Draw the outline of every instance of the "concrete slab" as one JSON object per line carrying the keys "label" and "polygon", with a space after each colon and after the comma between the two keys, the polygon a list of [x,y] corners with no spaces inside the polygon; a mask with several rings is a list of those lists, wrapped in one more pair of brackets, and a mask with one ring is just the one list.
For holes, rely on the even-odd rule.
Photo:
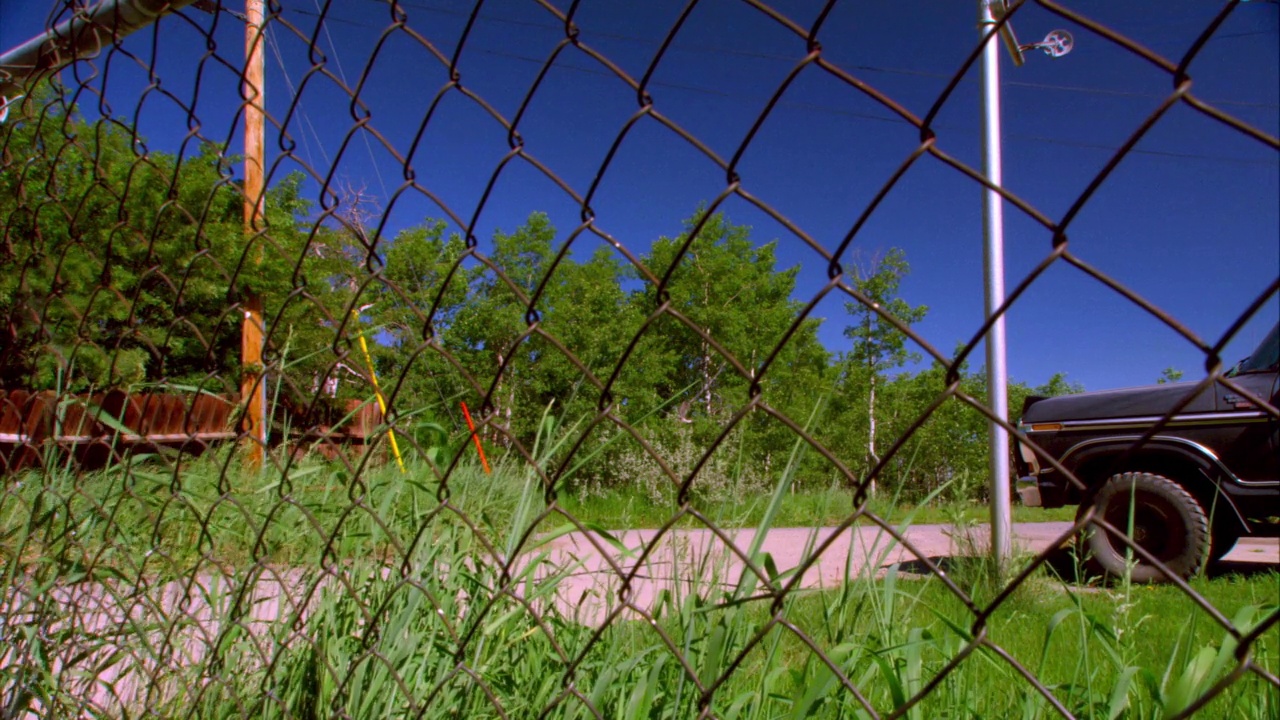
{"label": "concrete slab", "polygon": [[[893,563],[911,564],[911,573],[928,574],[942,558],[981,553],[988,530],[974,525],[965,536],[947,525],[915,525],[900,533],[867,523],[854,528],[776,528],[757,541],[755,530],[679,529],[660,534],[655,530],[628,530],[609,534],[575,533],[556,538],[521,556],[511,567],[516,574],[527,569],[529,582],[561,574],[553,599],[531,601],[534,608],[555,609],[580,623],[596,626],[620,618],[651,618],[660,603],[692,593],[710,597],[745,582],[750,594],[839,587],[847,578],[866,578],[885,573]],[[99,667],[96,673],[76,673],[69,691],[82,698],[86,709],[109,714],[134,705],[159,684],[172,693],[195,691],[163,682],[182,668],[199,665],[226,636],[225,619],[234,616],[239,636],[266,663],[280,643],[306,640],[299,634],[319,595],[329,590],[351,596],[358,592],[343,565],[323,569],[258,567],[245,576],[211,572],[180,580],[141,586],[116,583],[81,583],[44,590],[67,610],[58,623],[69,623],[94,648],[85,663]],[[1070,522],[1015,524],[1014,540],[1024,557],[1061,543],[1070,529]],[[1280,565],[1280,539],[1245,539],[1224,559],[1227,566],[1260,567]],[[0,614],[19,625],[38,603],[17,584],[0,601]],[[121,635],[126,643],[101,642],[121,627],[134,629]],[[516,596],[534,597],[533,589],[525,585],[510,590]],[[148,640],[149,648],[135,647],[140,631]],[[389,566],[381,570],[389,579],[400,571]],[[0,648],[0,665],[9,655]]]}
{"label": "concrete slab", "polygon": [[[754,530],[679,529],[660,536],[653,530],[630,530],[611,534],[621,549],[598,534],[576,533],[552,541],[546,563],[568,573],[558,588],[558,606],[581,622],[596,625],[618,612],[632,617],[648,615],[662,595],[731,589],[744,581],[759,591],[788,588],[818,589],[839,587],[846,579],[883,573],[893,563],[910,563],[916,573],[929,573],[940,558],[981,555],[988,544],[989,530],[983,524],[970,527],[967,533],[957,533],[951,525],[912,525],[898,536],[886,529],[869,523],[837,532],[837,528],[775,528],[758,543],[755,557],[748,557],[756,538]],[[1067,522],[1019,523],[1013,527],[1015,554],[1032,556],[1066,541],[1073,524]],[[1224,559],[1228,563],[1280,564],[1280,538],[1245,539]]]}

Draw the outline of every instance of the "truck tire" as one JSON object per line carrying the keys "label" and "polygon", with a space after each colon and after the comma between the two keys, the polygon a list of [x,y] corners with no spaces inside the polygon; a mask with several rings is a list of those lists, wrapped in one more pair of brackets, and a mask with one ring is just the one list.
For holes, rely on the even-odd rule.
{"label": "truck tire", "polygon": [[[1126,535],[1130,522],[1130,507],[1132,503],[1132,540],[1163,564],[1168,572],[1185,579],[1199,572],[1208,559],[1211,543],[1209,521],[1199,502],[1179,484],[1165,477],[1149,473],[1122,473],[1109,478],[1095,496],[1096,515]],[[1123,577],[1128,572],[1131,581],[1141,583],[1166,582],[1170,579],[1158,566],[1147,561],[1135,552],[1131,553],[1132,569],[1126,566],[1127,547],[1124,541],[1097,525],[1089,523],[1086,543],[1089,569],[1111,578]],[[1081,505],[1081,513],[1086,512],[1089,506]]]}

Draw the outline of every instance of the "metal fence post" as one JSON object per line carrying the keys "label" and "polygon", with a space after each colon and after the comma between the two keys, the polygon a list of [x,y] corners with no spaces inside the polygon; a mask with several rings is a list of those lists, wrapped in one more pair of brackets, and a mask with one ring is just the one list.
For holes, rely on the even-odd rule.
{"label": "metal fence post", "polygon": [[[993,6],[1003,0],[980,0],[980,31],[985,40],[982,64],[984,122],[983,127],[984,174],[993,186],[1002,185],[999,69],[999,44],[995,38],[996,15]],[[989,428],[989,442],[991,549],[993,563],[999,569],[1003,568],[1011,553],[1011,498],[1008,433],[1000,424],[991,421]],[[985,314],[989,319],[1004,301],[1004,264],[1002,196],[989,188],[984,188],[983,220],[984,240]],[[999,317],[993,323],[985,339],[987,384],[989,408],[999,417],[1008,419],[1006,350],[1004,317]]]}

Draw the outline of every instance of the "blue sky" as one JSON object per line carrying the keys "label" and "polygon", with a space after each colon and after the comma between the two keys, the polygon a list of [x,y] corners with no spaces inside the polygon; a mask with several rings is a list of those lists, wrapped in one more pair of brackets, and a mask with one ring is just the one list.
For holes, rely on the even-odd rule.
{"label": "blue sky", "polygon": [[[1068,228],[1071,252],[1136,291],[1211,343],[1280,275],[1280,162],[1274,149],[1180,103],[1168,112],[1104,182]],[[324,71],[355,85],[362,74],[370,127],[402,154],[408,150],[431,102],[448,79],[446,68],[407,32],[391,30],[390,8],[374,0],[290,0],[271,34],[267,71],[269,111],[282,122],[298,92],[287,130],[296,149],[282,156],[277,136],[268,137],[277,176],[304,165],[377,198],[390,232],[446,213],[406,183],[403,165],[370,134],[356,131],[345,93],[311,65],[306,40],[317,37]],[[1040,6],[1026,5],[1012,22],[1023,43],[1062,27],[1075,34],[1075,50],[1062,60],[1031,52],[1024,67],[1003,63],[1005,186],[1052,219],[1060,219],[1174,85],[1170,74],[1105,38]],[[881,186],[918,144],[919,131],[861,92],[811,65],[801,72],[743,154],[738,169],[744,190],[773,207],[829,250],[834,250]],[[1191,344],[1110,289],[1060,261],[1036,282],[1007,316],[1010,376],[1037,385],[1057,371],[1091,389],[1150,383],[1169,365],[1195,379],[1203,374],[1203,358]],[[807,53],[803,39],[741,0],[700,1],[657,66],[648,88],[656,109],[726,160],[734,155],[777,87]],[[912,267],[901,294],[930,310],[917,329],[944,354],[972,336],[983,319],[981,187],[935,158],[924,157],[913,166],[858,233],[844,267],[900,246]],[[192,21],[173,18],[123,41],[125,51],[95,66],[110,114],[137,118],[150,149],[176,151],[188,126],[186,112],[164,92],[196,108],[202,137],[238,145],[235,75],[216,61],[241,62],[243,29],[236,17],[185,11]],[[819,34],[823,57],[923,118],[977,43],[976,2],[905,0],[897,3],[836,2]],[[679,233],[682,219],[726,189],[725,174],[690,144],[648,117],[628,132],[591,202],[597,225],[640,255],[655,237]],[[519,123],[526,151],[584,195],[616,138],[639,107],[634,93],[591,56],[570,46],[561,53]],[[1280,4],[1241,2],[1189,66],[1194,96],[1273,137],[1280,133]],[[458,61],[462,84],[511,120],[564,29],[533,0],[485,2]],[[507,149],[506,132],[474,102],[455,91],[441,99],[411,164],[414,176],[467,223]],[[639,80],[684,6],[675,0],[628,3],[584,0],[575,19],[584,43]],[[1177,63],[1222,6],[1207,0],[1115,2],[1067,0],[1066,6]],[[498,228],[511,230],[533,211],[546,211],[564,238],[579,224],[580,207],[547,178],[518,158],[503,169],[475,224],[482,243]],[[826,263],[784,226],[739,197],[721,205],[732,221],[752,226],[756,241],[778,241],[780,265],[802,267],[795,298],[807,302],[826,280]],[[979,73],[973,66],[932,123],[941,150],[974,168],[981,168]],[[453,0],[403,2],[409,28],[449,57],[455,52],[472,3]],[[1006,283],[1011,289],[1051,251],[1051,234],[1010,205],[1006,207]],[[0,0],[0,48],[7,49],[43,31],[53,4]],[[1280,315],[1280,300],[1273,296],[1225,354],[1231,362],[1245,354]],[[833,295],[817,307],[823,342],[835,352],[843,348],[844,301]],[[810,26],[824,4],[797,0],[773,5],[801,26]],[[143,91],[153,62],[163,90]],[[212,55],[196,26],[214,27]],[[584,236],[581,250],[590,253],[597,241]]]}

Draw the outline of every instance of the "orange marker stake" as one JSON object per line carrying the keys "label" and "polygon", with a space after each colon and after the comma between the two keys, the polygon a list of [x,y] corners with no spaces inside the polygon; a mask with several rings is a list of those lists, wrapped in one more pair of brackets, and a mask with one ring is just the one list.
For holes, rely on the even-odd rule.
{"label": "orange marker stake", "polygon": [[465,401],[461,401],[460,403],[473,440],[479,454],[485,473],[490,475],[491,471],[484,452],[473,421]]}

